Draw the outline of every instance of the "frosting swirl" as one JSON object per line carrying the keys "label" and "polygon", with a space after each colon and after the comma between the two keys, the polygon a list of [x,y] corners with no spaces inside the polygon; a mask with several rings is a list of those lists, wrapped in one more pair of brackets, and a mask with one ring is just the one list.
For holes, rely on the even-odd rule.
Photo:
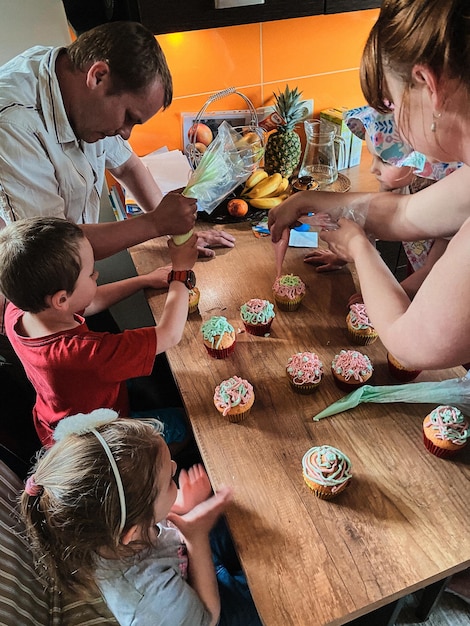
{"label": "frosting swirl", "polygon": [[299,277],[292,274],[277,277],[273,285],[273,290],[277,295],[291,299],[297,298],[301,295],[305,294],[305,285]]}
{"label": "frosting swirl", "polygon": [[323,372],[323,365],[319,358],[315,353],[307,352],[300,352],[295,354],[288,359],[286,370],[290,376],[293,383],[297,385],[320,383]]}
{"label": "frosting swirl", "polygon": [[241,306],[240,311],[241,317],[243,321],[249,324],[265,324],[272,320],[275,316],[274,307],[272,303],[266,300],[260,299],[251,299]]}
{"label": "frosting swirl", "polygon": [[351,325],[354,329],[373,329],[373,326],[367,314],[365,305],[362,303],[355,303],[350,306],[349,318]]}
{"label": "frosting swirl", "polygon": [[459,445],[465,445],[470,435],[470,426],[459,409],[448,405],[440,405],[432,411],[425,419],[423,425],[424,428],[431,428],[434,432],[437,439],[450,441],[454,444]]}
{"label": "frosting swirl", "polygon": [[347,382],[352,378],[360,382],[363,382],[365,377],[368,377],[373,371],[373,367],[371,361],[366,355],[354,350],[341,350],[339,354],[335,356],[332,362],[332,368],[334,372],[344,377]]}
{"label": "frosting swirl", "polygon": [[216,406],[221,412],[225,416],[233,406],[246,405],[253,398],[253,386],[246,380],[236,375],[221,382],[216,388],[214,394],[214,402]]}
{"label": "frosting swirl", "polygon": [[234,334],[234,329],[224,316],[214,316],[202,324],[201,329],[204,340],[210,342],[213,348],[218,349],[220,345],[224,333]]}
{"label": "frosting swirl", "polygon": [[303,472],[307,478],[320,485],[331,487],[331,491],[335,492],[338,488],[352,477],[351,470],[351,462],[349,458],[338,449],[328,445],[321,445],[323,446],[313,447],[305,453],[302,460]]}

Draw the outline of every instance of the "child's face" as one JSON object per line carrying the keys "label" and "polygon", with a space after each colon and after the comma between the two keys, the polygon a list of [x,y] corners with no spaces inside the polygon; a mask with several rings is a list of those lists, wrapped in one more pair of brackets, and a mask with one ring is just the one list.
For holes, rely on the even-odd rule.
{"label": "child's face", "polygon": [[87,308],[94,298],[96,294],[98,273],[94,267],[94,255],[91,245],[87,239],[83,238],[80,243],[80,252],[79,252],[81,267],[82,268],[75,284],[73,292],[69,296],[70,309],[74,312],[82,311]]}
{"label": "child's face", "polygon": [[403,167],[394,166],[382,160],[378,155],[368,135],[366,135],[366,144],[373,158],[370,170],[375,176],[380,184],[380,191],[393,191],[407,186],[413,181],[413,169],[407,166]]}
{"label": "child's face", "polygon": [[161,440],[161,454],[158,455],[157,464],[157,471],[158,495],[154,502],[154,522],[157,523],[166,518],[176,499],[177,493],[177,487],[174,478],[177,466],[175,462],[171,458],[169,449],[162,437]]}

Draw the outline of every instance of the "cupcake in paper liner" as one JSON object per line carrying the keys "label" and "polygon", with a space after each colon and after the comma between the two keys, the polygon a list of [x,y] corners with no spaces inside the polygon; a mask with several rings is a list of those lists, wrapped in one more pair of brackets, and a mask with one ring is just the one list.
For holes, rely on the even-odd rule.
{"label": "cupcake in paper liner", "polygon": [[391,353],[387,352],[387,363],[389,372],[392,377],[399,381],[404,382],[409,382],[417,378],[417,377],[421,372],[423,370],[417,370],[405,368]]}
{"label": "cupcake in paper liner", "polygon": [[365,305],[362,303],[358,303],[350,305],[350,310],[346,318],[346,323],[349,337],[353,343],[360,345],[368,345],[376,341],[378,334],[374,328],[367,314]]}
{"label": "cupcake in paper liner", "polygon": [[428,414],[423,421],[423,441],[426,448],[434,455],[441,458],[450,458],[459,452],[467,445],[470,435],[470,425],[458,408],[447,405],[440,405]]}
{"label": "cupcake in paper liner", "polygon": [[242,305],[240,309],[240,315],[246,330],[250,334],[257,336],[264,336],[270,332],[271,325],[275,315],[273,304],[267,300],[255,298],[256,299],[251,299]]}
{"label": "cupcake in paper liner", "polygon": [[199,303],[200,297],[200,292],[198,288],[194,286],[194,288],[189,290],[188,301],[188,313],[191,314],[197,311]]}
{"label": "cupcake in paper liner", "polygon": [[319,358],[315,353],[309,352],[300,352],[291,356],[288,360],[286,368],[286,372],[292,389],[298,393],[305,394],[309,394],[316,390],[322,380],[323,372],[323,365]]}
{"label": "cupcake in paper liner", "polygon": [[372,363],[369,357],[356,350],[341,350],[339,354],[335,355],[331,367],[334,380],[337,386],[344,391],[350,392],[363,385],[370,379],[373,373],[373,368]]}
{"label": "cupcake in paper liner", "polygon": [[351,470],[351,461],[345,454],[336,448],[329,445],[315,446],[306,452],[302,459],[302,468],[304,481],[317,497],[328,500],[334,498],[344,490],[349,484],[352,477]]}
{"label": "cupcake in paper liner", "polygon": [[254,402],[255,397],[253,387],[248,381],[235,375],[223,381],[215,388],[214,397],[214,404],[218,411],[232,423],[237,423],[243,421],[248,415]]}
{"label": "cupcake in paper liner", "polygon": [[232,354],[235,348],[236,340],[235,332],[233,327],[224,316],[212,316],[210,319],[203,323],[201,329],[204,345],[209,355],[214,358],[223,359]]}
{"label": "cupcake in paper liner", "polygon": [[304,282],[299,277],[292,274],[286,274],[276,278],[272,288],[275,302],[280,309],[284,311],[294,311],[298,309],[305,295],[306,289]]}

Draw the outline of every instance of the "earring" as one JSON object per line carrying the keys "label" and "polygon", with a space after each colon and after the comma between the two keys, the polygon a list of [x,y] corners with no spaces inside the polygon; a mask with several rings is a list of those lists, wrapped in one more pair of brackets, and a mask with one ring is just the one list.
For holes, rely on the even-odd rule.
{"label": "earring", "polygon": [[432,133],[435,133],[437,129],[437,124],[436,120],[440,118],[441,117],[441,113],[434,113],[433,111],[433,121],[431,125],[430,129]]}

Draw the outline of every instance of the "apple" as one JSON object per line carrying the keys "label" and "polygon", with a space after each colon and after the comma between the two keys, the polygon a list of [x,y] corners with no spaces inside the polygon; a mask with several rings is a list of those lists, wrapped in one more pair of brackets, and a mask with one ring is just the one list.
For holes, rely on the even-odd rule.
{"label": "apple", "polygon": [[188,135],[189,141],[196,143],[201,143],[207,146],[212,142],[213,138],[213,134],[211,129],[205,124],[201,123],[196,123],[198,124],[193,124],[189,130]]}
{"label": "apple", "polygon": [[246,215],[248,211],[248,203],[244,200],[239,198],[235,198],[230,200],[227,205],[228,212],[231,216],[238,217],[242,217]]}
{"label": "apple", "polygon": [[202,154],[207,150],[207,146],[204,144],[200,142],[196,142],[194,145],[195,148]]}

